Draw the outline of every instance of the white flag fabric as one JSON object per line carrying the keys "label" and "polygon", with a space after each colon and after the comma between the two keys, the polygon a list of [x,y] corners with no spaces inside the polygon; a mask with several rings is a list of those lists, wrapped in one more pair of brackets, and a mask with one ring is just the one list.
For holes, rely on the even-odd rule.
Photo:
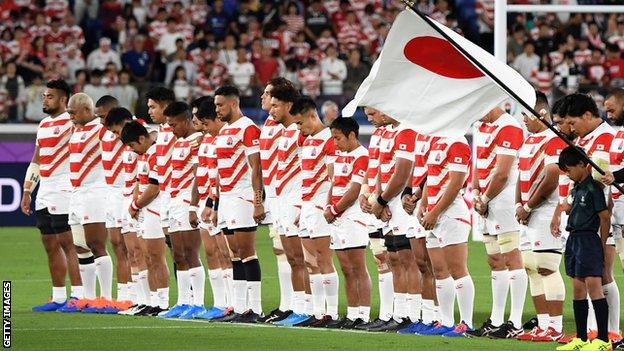
{"label": "white flag fabric", "polygon": [[[378,110],[423,134],[439,136],[456,136],[465,134],[472,123],[482,118],[486,113],[510,97],[490,77],[485,74],[424,20],[413,12],[406,10],[398,15],[389,33],[379,58],[375,61],[367,78],[361,84],[353,100],[346,105],[342,111],[344,117],[353,116],[358,106],[368,106]],[[481,48],[445,26],[433,21],[440,28],[451,38],[513,91],[530,106],[534,106],[536,100],[534,88],[517,72]]]}

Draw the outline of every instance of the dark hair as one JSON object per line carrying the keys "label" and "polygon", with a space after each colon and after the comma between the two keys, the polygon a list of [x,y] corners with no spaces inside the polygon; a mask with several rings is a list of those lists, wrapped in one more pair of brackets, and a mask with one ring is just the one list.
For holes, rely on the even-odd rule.
{"label": "dark hair", "polygon": [[120,125],[127,121],[132,121],[133,117],[132,113],[127,109],[123,107],[113,107],[109,112],[104,121],[104,125],[107,129],[111,127],[116,125]]}
{"label": "dark hair", "polygon": [[620,101],[624,101],[624,89],[622,88],[613,88],[613,89],[609,91],[606,97],[606,99],[608,99],[612,97],[614,97]]}
{"label": "dark hair", "polygon": [[140,137],[140,136],[149,137],[149,134],[147,130],[140,122],[136,121],[131,121],[124,126],[120,134],[120,138],[123,144],[127,145],[133,142],[138,142]]}
{"label": "dark hair", "polygon": [[276,77],[274,78],[273,78],[268,81],[267,85],[272,85],[274,89],[275,88],[279,86],[286,85],[290,86],[294,86],[292,82],[289,80],[283,77]]}
{"label": "dark hair", "polygon": [[305,113],[311,110],[315,110],[318,108],[317,107],[313,99],[308,96],[300,96],[294,103],[292,107],[291,108],[290,112],[292,115]]}
{"label": "dark hair", "polygon": [[296,88],[291,84],[280,84],[272,87],[274,88],[271,91],[271,96],[283,102],[288,102],[293,103],[298,99],[299,94]]}
{"label": "dark hair", "polygon": [[201,120],[215,120],[216,118],[216,107],[212,98],[209,97],[203,101],[202,102],[198,108],[198,110],[196,114],[197,118]]}
{"label": "dark hair", "polygon": [[170,89],[165,87],[154,87],[148,91],[146,95],[146,99],[151,99],[159,103],[171,103],[175,101],[175,96],[174,91]]}
{"label": "dark hair", "polygon": [[214,94],[215,96],[219,95],[227,97],[240,97],[240,93],[239,89],[234,86],[229,85],[225,85],[225,86],[220,87],[216,90]]}
{"label": "dark hair", "polygon": [[105,95],[98,99],[95,105],[96,109],[98,107],[108,106],[113,107],[117,107],[119,104],[118,100],[114,97],[110,95]]}
{"label": "dark hair", "polygon": [[164,116],[174,118],[178,118],[192,120],[192,115],[190,107],[186,102],[177,101],[168,105],[163,112]]}
{"label": "dark hair", "polygon": [[579,147],[575,146],[569,146],[561,151],[559,158],[558,163],[560,170],[564,171],[570,167],[575,166],[579,164],[587,165],[586,155],[583,149]]}
{"label": "dark hair", "polygon": [[562,117],[566,117],[560,115],[561,106],[563,103],[564,98],[560,98],[553,103],[551,109],[551,116],[558,115]]}
{"label": "dark hair", "polygon": [[578,93],[574,93],[566,96],[560,108],[559,115],[563,117],[571,116],[574,117],[578,117],[582,116],[585,112],[589,112],[595,117],[599,117],[599,111],[597,106],[594,100],[589,96],[585,94]]}
{"label": "dark hair", "polygon": [[209,99],[212,99],[212,97],[208,96],[201,96],[201,97],[194,99],[190,104],[190,106],[191,110],[195,108],[199,109],[199,108],[203,102]]}
{"label": "dark hair", "polygon": [[330,124],[330,129],[335,129],[342,132],[347,138],[352,131],[357,139],[359,136],[359,125],[356,120],[350,117],[338,117]]}
{"label": "dark hair", "polygon": [[46,87],[50,89],[53,89],[58,90],[64,93],[67,99],[69,100],[72,91],[71,87],[67,84],[67,82],[61,79],[57,79],[59,80],[52,80],[47,82]]}
{"label": "dark hair", "polygon": [[[547,110],[549,105],[547,96],[543,92],[539,91],[536,90],[536,106],[538,106],[543,105]],[[537,111],[538,113],[541,111]]]}

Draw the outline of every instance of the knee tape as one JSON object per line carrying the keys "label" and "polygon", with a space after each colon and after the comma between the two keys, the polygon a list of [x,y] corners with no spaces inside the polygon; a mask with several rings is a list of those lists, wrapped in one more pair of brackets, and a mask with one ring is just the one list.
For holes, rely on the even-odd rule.
{"label": "knee tape", "polygon": [[534,255],[537,265],[538,269],[540,268],[547,269],[554,272],[559,272],[559,268],[562,256],[563,255],[550,252],[535,252]]}
{"label": "knee tape", "polygon": [[500,252],[504,254],[512,251],[519,248],[519,231],[509,232],[497,235],[497,241],[500,248]]}
{"label": "knee tape", "polygon": [[384,239],[380,238],[371,238],[369,239],[370,243],[370,248],[374,256],[381,254],[385,251],[386,251],[386,248],[384,244]]}
{"label": "knee tape", "polygon": [[563,301],[565,298],[565,285],[563,279],[559,270],[556,270],[555,272],[547,276],[542,276],[543,285],[544,289],[545,297],[547,301]]}
{"label": "knee tape", "polygon": [[278,263],[283,262],[288,263],[288,260],[286,255],[282,253],[283,254],[276,255],[276,260],[277,258]]}
{"label": "knee tape", "polygon": [[524,267],[528,274],[529,272],[533,272],[537,273],[538,269],[537,260],[536,262],[535,254],[533,251],[527,250],[529,251],[522,251],[522,255]]}
{"label": "knee tape", "polygon": [[270,238],[272,238],[273,249],[278,250],[284,251],[283,245],[282,244],[281,239],[279,235],[276,235]]}
{"label": "knee tape", "polygon": [[269,237],[273,239],[277,236],[277,230],[275,226],[276,225],[270,225],[268,226],[269,230]]}
{"label": "knee tape", "polygon": [[623,239],[620,237],[616,237],[615,240],[615,247],[619,257],[622,262],[624,262],[624,239]]}
{"label": "knee tape", "polygon": [[544,286],[543,277],[536,272],[538,271],[528,271],[529,284],[531,292],[531,296],[537,296],[542,295],[545,293]]}
{"label": "knee tape", "polygon": [[86,250],[90,250],[86,243],[85,234],[84,229],[82,225],[72,225],[71,228],[72,236],[74,245],[75,245],[82,248]]}
{"label": "knee tape", "polygon": [[497,243],[497,238],[494,236],[488,235],[484,235],[483,237],[483,241],[485,245],[487,255],[501,254],[501,250],[498,241]]}

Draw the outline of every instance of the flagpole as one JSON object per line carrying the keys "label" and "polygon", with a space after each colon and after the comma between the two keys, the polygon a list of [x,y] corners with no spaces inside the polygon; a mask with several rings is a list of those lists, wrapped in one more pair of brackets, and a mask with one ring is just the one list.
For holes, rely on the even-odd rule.
{"label": "flagpole", "polygon": [[[429,26],[433,28],[484,73],[486,74],[500,87],[515,100],[531,113],[550,130],[552,131],[568,145],[574,147],[590,165],[602,175],[606,174],[589,156],[582,152],[556,128],[542,119],[542,116],[534,110],[534,107],[529,105],[504,83],[497,77],[493,74],[482,64],[477,60],[460,45],[455,42],[451,37],[436,25],[434,24],[432,20],[416,8],[414,1],[406,0],[399,0],[406,5],[406,7],[417,15],[426,22]],[[624,188],[619,184],[613,183],[612,185],[624,195]]]}

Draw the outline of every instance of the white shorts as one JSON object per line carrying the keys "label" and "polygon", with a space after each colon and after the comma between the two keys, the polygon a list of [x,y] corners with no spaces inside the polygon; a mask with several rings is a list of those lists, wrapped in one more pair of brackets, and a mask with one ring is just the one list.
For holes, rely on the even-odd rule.
{"label": "white shorts", "polygon": [[279,202],[277,197],[267,197],[263,203],[265,211],[265,218],[262,222],[262,224],[271,224],[275,225],[277,221],[277,216],[279,216],[279,208],[278,204]]}
{"label": "white shorts", "polygon": [[160,207],[161,207],[159,212],[161,220],[161,224],[162,228],[169,228],[170,223],[169,210],[170,212],[169,204],[171,200],[170,192],[166,191],[162,191],[162,189],[159,193],[160,199]]}
{"label": "white shorts", "polygon": [[[426,238],[429,233],[429,231],[425,230],[423,226],[421,225],[416,216],[416,210],[415,210],[413,215],[410,216],[413,226],[413,230],[408,233],[406,237],[409,238],[415,238],[417,239]],[[420,204],[420,200],[416,203],[416,208],[421,205]]]}
{"label": "white shorts", "polygon": [[247,196],[235,194],[223,193],[220,196],[218,212],[219,219],[219,223],[223,222],[225,227],[223,227],[232,230],[242,228],[256,227],[258,225],[253,218],[254,207],[253,204],[253,195],[250,191]]}
{"label": "white shorts", "polygon": [[146,239],[158,239],[165,238],[165,234],[163,230],[161,217],[158,211],[154,210],[153,208],[149,206],[140,209],[138,217],[139,230],[137,232],[137,236]]}
{"label": "white shorts", "polygon": [[531,248],[533,251],[552,250],[560,251],[562,248],[562,243],[561,239],[553,236],[550,229],[550,225],[552,218],[548,218],[547,214],[532,213],[527,227],[526,228],[526,232],[531,244]]}
{"label": "white shorts", "polygon": [[98,187],[94,188],[86,187],[80,187],[73,190],[70,200],[69,209],[69,225],[82,225],[94,223],[106,223],[106,206],[103,206],[103,202],[107,200],[108,190],[106,187]]}
{"label": "white shorts", "polygon": [[121,232],[122,234],[129,233],[136,233],[139,229],[139,225],[137,220],[131,217],[128,210],[133,200],[133,196],[124,197],[122,204],[123,213],[122,222],[122,227]]}
{"label": "white shorts", "polygon": [[123,190],[122,188],[109,187],[107,196],[106,201],[106,228],[122,228],[123,224],[124,212],[127,212],[127,208],[123,208],[124,201]]}
{"label": "white shorts", "polygon": [[330,231],[331,237],[330,248],[334,250],[342,250],[356,248],[365,248],[368,246],[369,240],[367,228],[367,224],[363,220],[338,217],[330,226]]}
{"label": "white shorts", "polygon": [[510,232],[519,231],[520,226],[515,217],[515,205],[504,198],[498,198],[506,195],[502,193],[488,203],[488,214],[485,218],[485,229],[483,233],[496,236],[497,235]]}
{"label": "white shorts", "polygon": [[301,214],[300,199],[289,199],[288,197],[284,197],[275,202],[281,204],[281,207],[274,217],[274,226],[277,227],[278,233],[287,237],[299,236],[301,226],[296,226],[295,222],[297,218]]}
{"label": "white shorts", "polygon": [[388,222],[388,225],[392,231],[394,235],[408,235],[414,230],[413,219],[403,208],[402,203],[400,196],[395,196],[388,204],[391,214],[391,218]]}
{"label": "white shorts", "polygon": [[201,198],[199,202],[197,214],[200,221],[199,228],[207,230],[210,236],[214,236],[219,234],[220,233],[222,228],[218,227],[215,227],[212,223],[208,222],[203,222],[201,219],[201,215],[204,210],[206,207],[206,200],[201,200]]}
{"label": "white shorts", "polygon": [[522,252],[528,251],[532,251],[532,243],[527,231],[527,226],[521,225],[519,232],[519,250]]}
{"label": "white shorts", "polygon": [[309,201],[303,203],[301,210],[299,223],[300,225],[300,229],[299,236],[303,238],[316,238],[330,236],[331,226],[326,220],[323,214],[325,210],[320,206]]}
{"label": "white shorts", "polygon": [[47,208],[49,213],[53,215],[62,214],[68,214],[71,195],[72,193],[71,187],[69,184],[61,189],[55,182],[49,183],[51,182],[40,181],[39,187],[35,201],[35,210],[41,210]]}
{"label": "white shorts", "polygon": [[456,244],[467,243],[471,228],[471,224],[463,220],[457,219],[443,214],[439,217],[438,221],[434,227],[428,234],[426,238],[426,248],[441,248]]}
{"label": "white shorts", "polygon": [[169,233],[172,233],[186,231],[191,231],[197,229],[192,227],[189,220],[190,192],[187,197],[184,193],[179,193],[175,198],[171,198],[169,202]]}

